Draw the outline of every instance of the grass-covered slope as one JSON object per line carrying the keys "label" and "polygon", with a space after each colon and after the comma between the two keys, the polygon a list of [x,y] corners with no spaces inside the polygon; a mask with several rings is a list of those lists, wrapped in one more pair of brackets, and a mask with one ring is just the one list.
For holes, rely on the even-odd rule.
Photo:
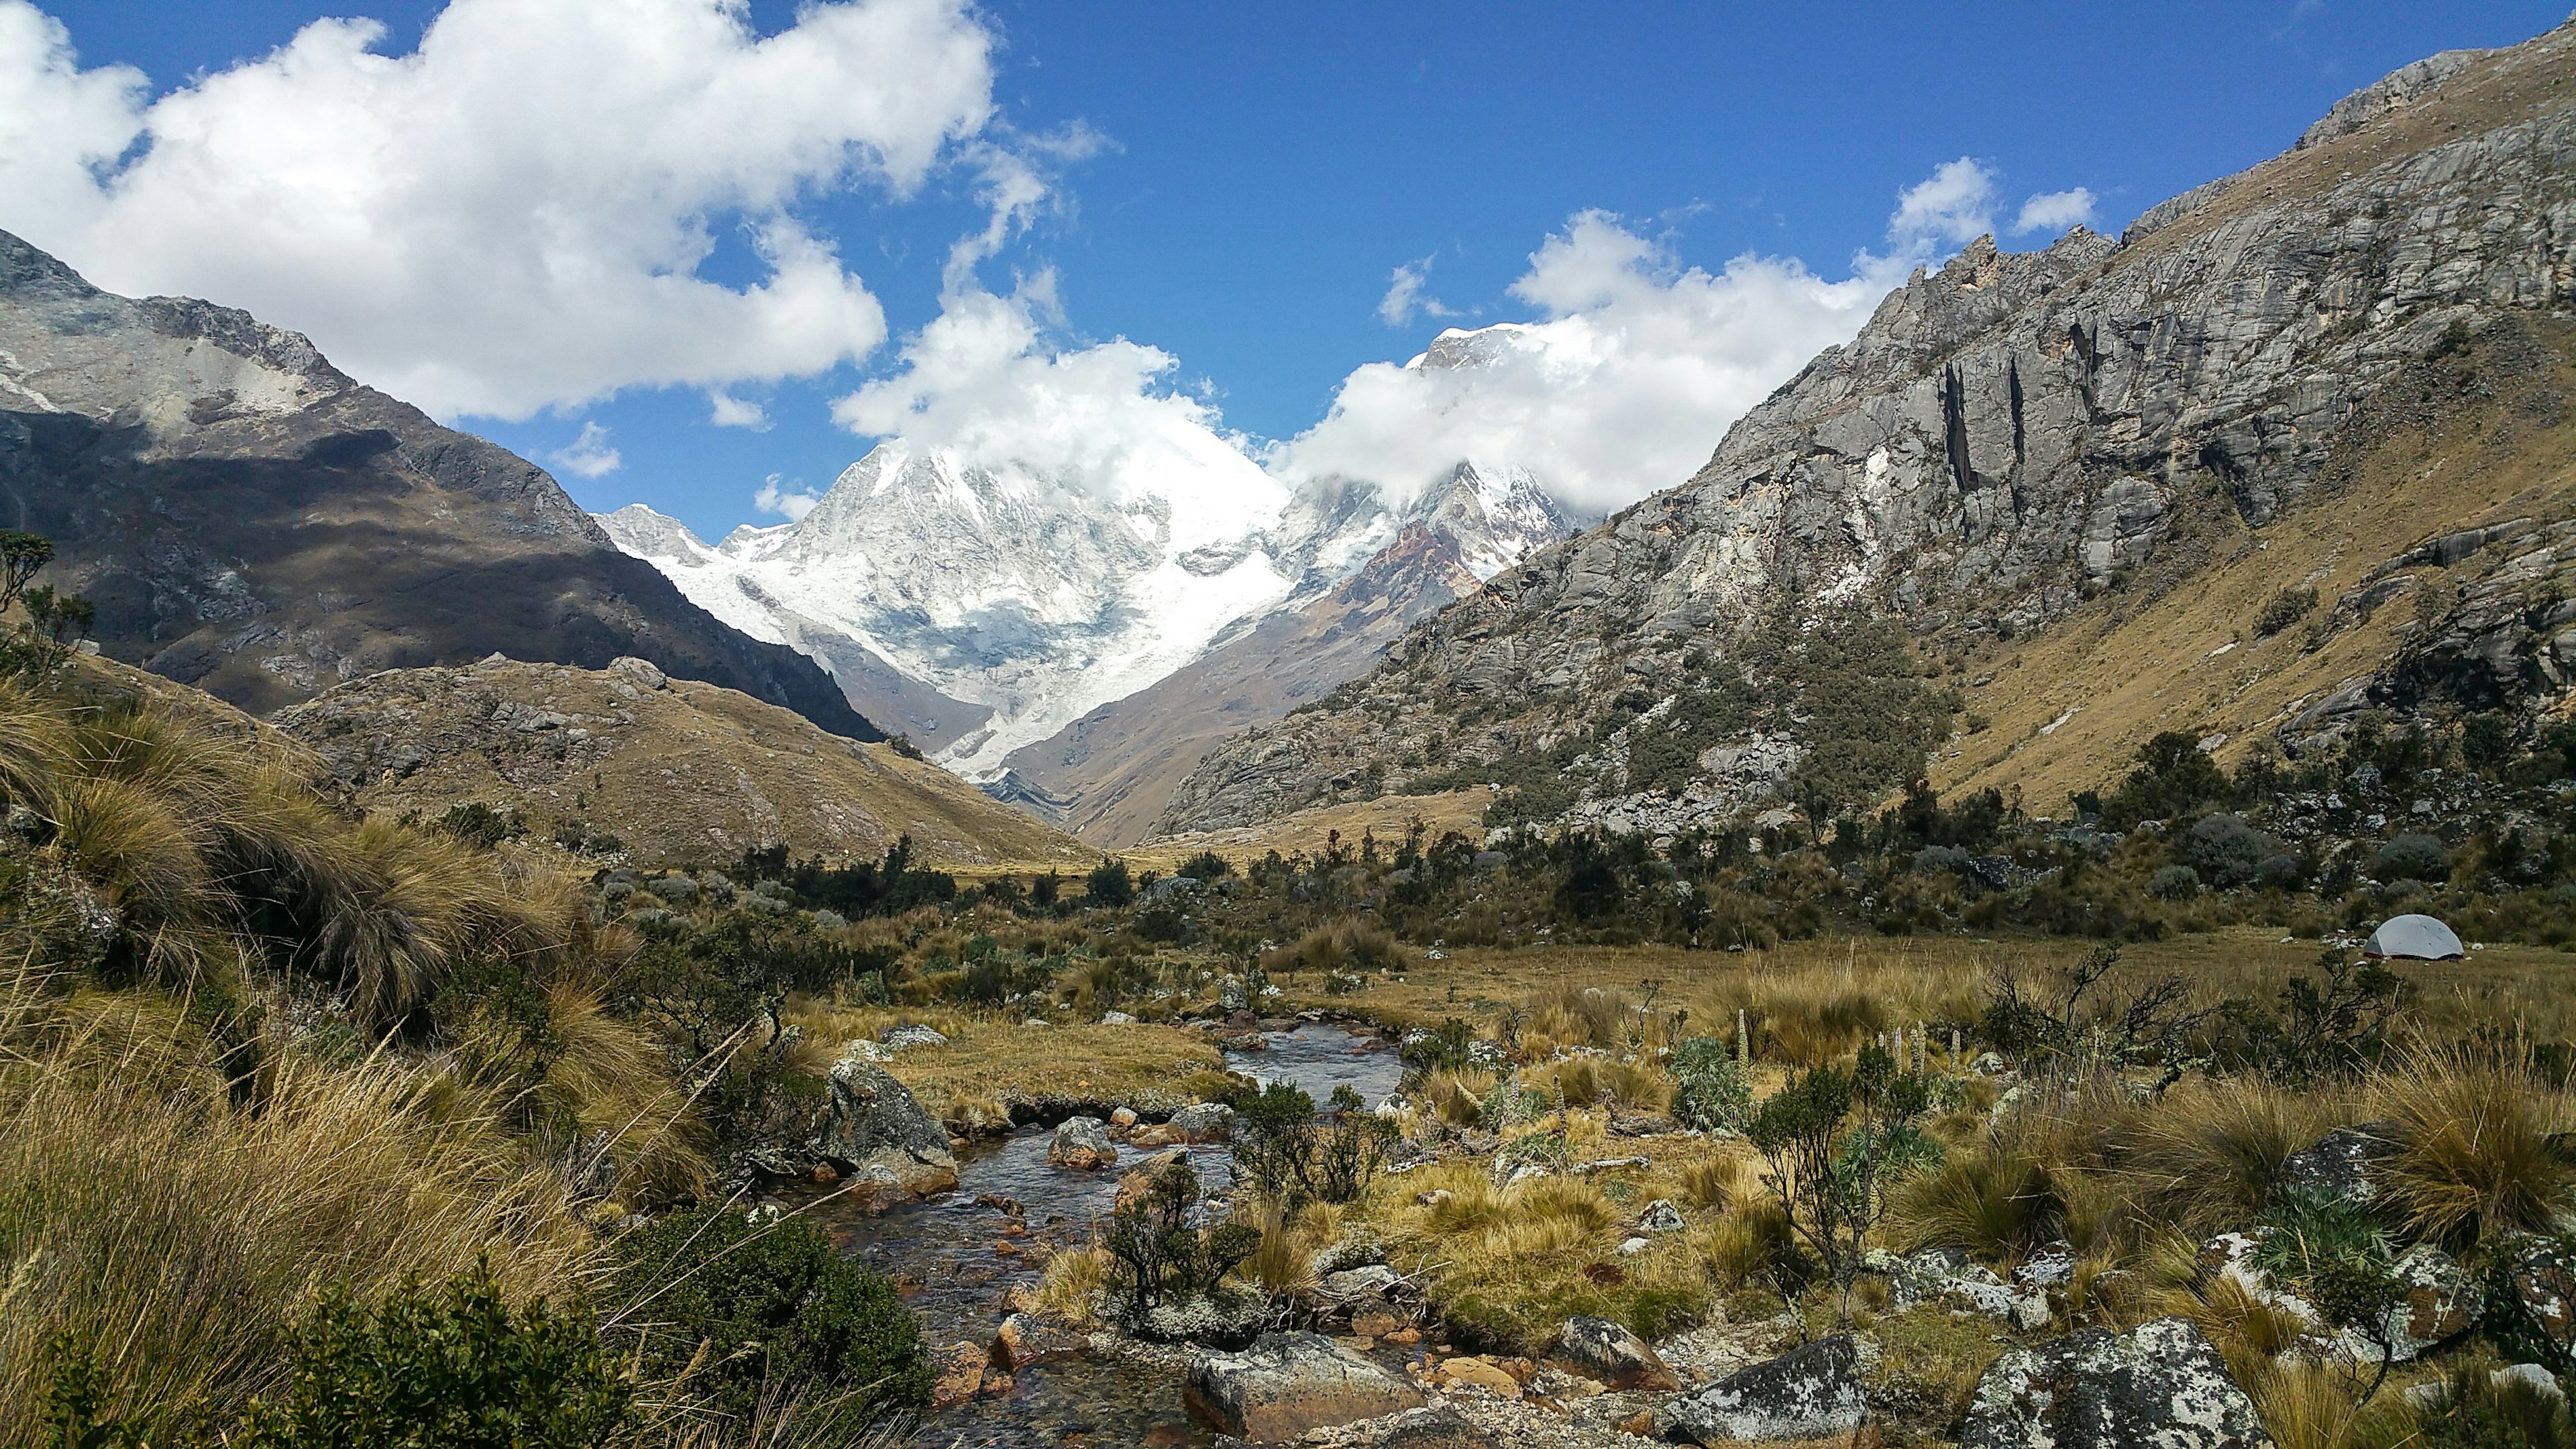
{"label": "grass-covered slope", "polygon": [[1076,842],[892,745],[841,739],[791,712],[724,688],[665,676],[637,659],[597,671],[492,658],[470,666],[390,671],[345,684],[277,715],[278,726],[322,755],[331,776],[372,814],[438,819],[453,807],[478,804],[519,818],[531,833],[583,847],[619,849],[643,865],[729,863],[748,850],[785,845],[794,856],[877,857],[906,834],[924,858],[954,866],[1087,861],[1091,855]]}

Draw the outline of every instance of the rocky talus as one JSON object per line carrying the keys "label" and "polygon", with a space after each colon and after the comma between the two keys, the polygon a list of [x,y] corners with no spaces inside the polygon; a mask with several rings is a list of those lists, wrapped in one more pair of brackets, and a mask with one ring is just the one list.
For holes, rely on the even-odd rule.
{"label": "rocky talus", "polygon": [[[1573,785],[1572,816],[1664,831],[1761,803],[1815,745],[1799,724],[1692,737],[1692,761],[1648,778],[1632,757],[1706,692],[1742,685],[1744,643],[1766,621],[1890,620],[1962,717],[1941,755],[1950,781],[2018,783],[2017,770],[2112,768],[2154,728],[2205,728],[2219,750],[2311,739],[2368,705],[2395,706],[2501,674],[2522,697],[2558,686],[2545,603],[2568,480],[2543,445],[2563,423],[2564,315],[2576,293],[2576,27],[2507,50],[2435,56],[2348,98],[2285,154],[2153,208],[2117,240],[2078,229],[2041,253],[2003,254],[1987,238],[1889,295],[1852,344],[1828,350],[1734,427],[1698,475],[1506,573],[1408,634],[1377,670],[1314,708],[1219,746],[1174,793],[1157,831],[1236,827],[1323,802],[1540,761]],[[2465,619],[2474,585],[2443,577],[2406,621],[2329,648],[2338,626],[2371,622],[2369,588],[2447,565],[2395,562],[2431,540],[2494,526],[2489,564],[2523,569]],[[2324,603],[2254,668],[2272,684],[2180,674],[2255,637],[2262,593],[2303,585]],[[2452,410],[2498,404],[2500,387],[2515,399],[2477,438],[2423,439]],[[2520,459],[2473,488],[2451,486],[2470,444],[2496,449]],[[2061,700],[2006,672],[2053,639]],[[2178,636],[2147,655],[2127,641],[2160,608]],[[2403,478],[2374,462],[2395,439],[2423,455]],[[1975,739],[1979,713],[2018,709],[2009,737]],[[2115,714],[2103,699],[2143,677],[2136,701]]]}
{"label": "rocky talus", "polygon": [[492,652],[598,668],[621,656],[644,656],[675,676],[704,680],[796,711],[826,730],[860,739],[880,738],[811,659],[740,634],[689,602],[652,566],[623,554],[543,469],[346,377],[305,339],[231,309],[187,298],[128,299],[100,291],[54,258],[0,232],[0,525],[45,534],[59,549],[47,580],[85,593],[98,607],[94,636],[107,654],[261,714],[379,669],[469,662]]}

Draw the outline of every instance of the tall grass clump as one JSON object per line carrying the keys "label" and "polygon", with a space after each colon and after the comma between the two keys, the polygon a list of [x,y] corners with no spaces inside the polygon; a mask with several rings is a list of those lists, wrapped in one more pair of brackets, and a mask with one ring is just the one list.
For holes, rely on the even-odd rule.
{"label": "tall grass clump", "polygon": [[255,1394],[274,1389],[287,1362],[288,1334],[309,1301],[327,1288],[370,1299],[411,1275],[440,1281],[489,1260],[499,1290],[515,1302],[575,1291],[592,1252],[554,1173],[530,1164],[471,1097],[426,1090],[420,1077],[383,1058],[341,1068],[283,1052],[259,1076],[256,1111],[235,1107],[222,1089],[172,1093],[170,1063],[189,1056],[188,1042],[127,1044],[139,1071],[101,1073],[98,1037],[68,1039],[41,982],[23,974],[0,988],[0,1041],[0,1258],[9,1264],[0,1312],[0,1444],[32,1444],[44,1417],[58,1335],[96,1363],[101,1401],[147,1426],[192,1405],[229,1417]]}
{"label": "tall grass clump", "polygon": [[2376,1085],[2376,1102],[2392,1148],[2379,1167],[2391,1208],[2415,1236],[2458,1244],[2520,1230],[2546,1230],[2576,1194],[2576,1147],[2566,1135],[2576,1127],[2576,1107],[2562,1090],[2542,1084],[2522,1051],[2423,1048],[2405,1055]]}

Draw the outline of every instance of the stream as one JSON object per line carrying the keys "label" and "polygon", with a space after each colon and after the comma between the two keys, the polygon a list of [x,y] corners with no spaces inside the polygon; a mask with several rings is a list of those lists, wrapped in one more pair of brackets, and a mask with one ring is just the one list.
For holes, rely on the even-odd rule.
{"label": "stream", "polygon": [[[959,1341],[989,1342],[1005,1315],[1011,1290],[1037,1281],[1049,1250],[1086,1240],[1113,1208],[1120,1171],[1149,1152],[1121,1147],[1121,1167],[1089,1173],[1056,1168],[1046,1162],[1051,1128],[1030,1126],[995,1141],[978,1143],[958,1156],[959,1186],[948,1194],[872,1217],[834,1202],[819,1203],[810,1214],[844,1251],[894,1280],[921,1320],[924,1341],[935,1357]],[[1011,1393],[931,1413],[908,1443],[919,1449],[1017,1449],[1021,1446],[1205,1446],[1213,1436],[1186,1418],[1180,1376],[1165,1368],[1085,1358],[1033,1367],[1020,1372]],[[1397,1053],[1373,1035],[1323,1023],[1306,1023],[1291,1031],[1265,1032],[1266,1051],[1225,1053],[1228,1068],[1263,1083],[1286,1080],[1323,1104],[1337,1087],[1349,1085],[1372,1107],[1396,1090],[1402,1069]],[[1231,1150],[1220,1142],[1187,1148],[1210,1198],[1223,1199],[1231,1190]],[[1025,1238],[1005,1237],[1011,1219],[978,1198],[1008,1198],[1024,1208]]]}

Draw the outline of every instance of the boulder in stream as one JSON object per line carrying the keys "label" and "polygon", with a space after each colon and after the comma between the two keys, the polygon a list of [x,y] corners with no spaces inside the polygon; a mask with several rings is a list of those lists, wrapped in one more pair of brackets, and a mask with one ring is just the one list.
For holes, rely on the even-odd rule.
{"label": "boulder in stream", "polygon": [[1106,1123],[1095,1117],[1079,1116],[1067,1120],[1058,1126],[1051,1139],[1047,1155],[1048,1162],[1062,1167],[1087,1171],[1108,1167],[1116,1162],[1119,1150],[1111,1138]]}
{"label": "boulder in stream", "polygon": [[946,1133],[902,1083],[873,1063],[854,1054],[837,1061],[831,1071],[828,1114],[814,1145],[815,1153],[836,1167],[854,1197],[879,1210],[902,1197],[920,1197],[952,1189],[957,1183],[957,1165]]}
{"label": "boulder in stream", "polygon": [[1425,1402],[1421,1390],[1317,1333],[1266,1333],[1242,1352],[1206,1354],[1192,1362],[1184,1395],[1191,1412],[1221,1432],[1261,1443],[1285,1443],[1310,1431],[1419,1407]]}

